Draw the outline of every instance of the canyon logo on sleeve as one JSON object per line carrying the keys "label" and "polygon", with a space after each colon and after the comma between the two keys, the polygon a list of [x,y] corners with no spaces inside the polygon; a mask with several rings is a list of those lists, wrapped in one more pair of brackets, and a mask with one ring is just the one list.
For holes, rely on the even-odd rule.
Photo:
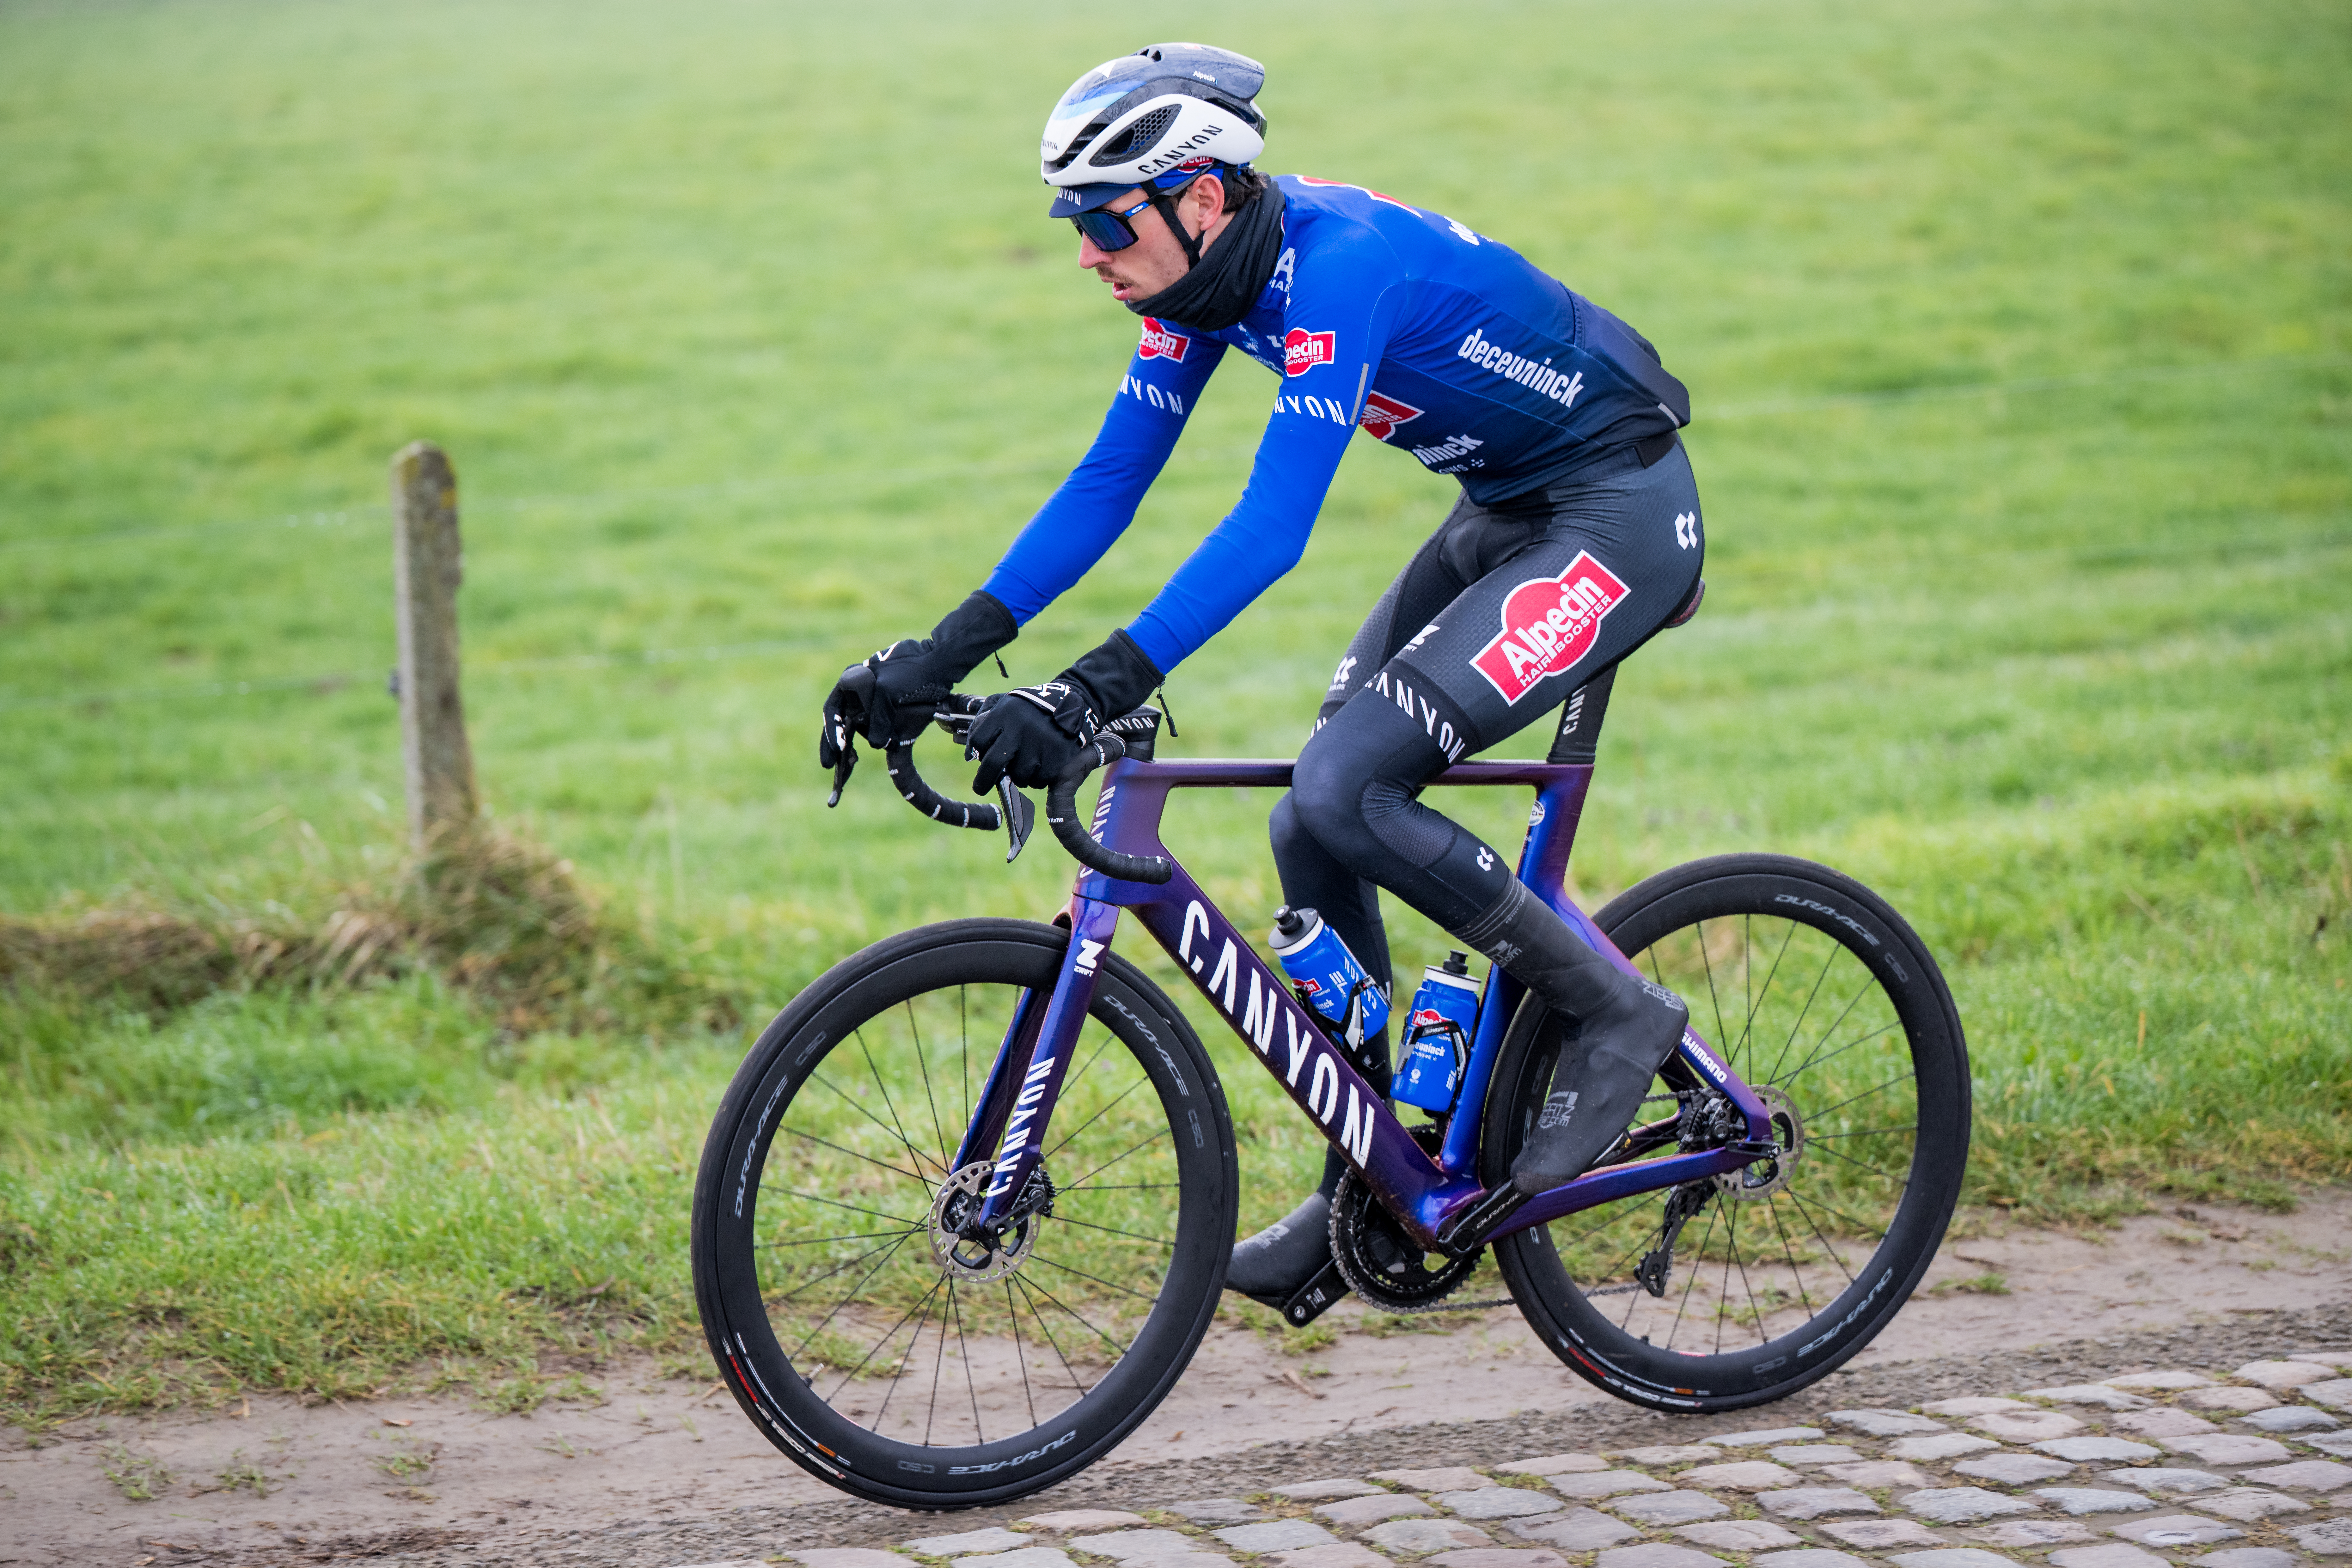
{"label": "canyon logo on sleeve", "polygon": [[1629,595],[1628,586],[1587,552],[1580,552],[1562,574],[1523,581],[1507,594],[1501,607],[1501,631],[1471,659],[1472,665],[1511,704],[1516,704],[1547,677],[1570,668],[1595,646],[1601,620]]}

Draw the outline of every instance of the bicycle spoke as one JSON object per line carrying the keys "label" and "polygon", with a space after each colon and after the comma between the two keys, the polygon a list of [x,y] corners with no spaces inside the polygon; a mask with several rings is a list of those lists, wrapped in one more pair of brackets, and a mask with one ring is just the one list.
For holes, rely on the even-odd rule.
{"label": "bicycle spoke", "polygon": [[801,1192],[793,1189],[783,1189],[784,1194],[887,1220],[911,1229],[919,1229],[927,1221],[909,1220],[902,1217],[828,1198],[815,1194]]}
{"label": "bicycle spoke", "polygon": [[933,1189],[931,1181],[917,1173],[911,1172],[819,1137],[787,1126],[780,1127],[779,1131],[906,1177],[918,1183],[928,1194]]}
{"label": "bicycle spoke", "polygon": [[1751,1067],[1756,1050],[1753,1035],[1757,1015],[1766,998],[1769,994],[1780,964],[1784,961],[1798,928],[1794,922],[1784,922],[1786,926],[1782,943],[1775,954],[1762,987],[1758,990],[1751,1005],[1748,1020],[1743,1029],[1740,1045],[1748,1048]]}
{"label": "bicycle spoke", "polygon": [[795,1358],[821,1332],[828,1326],[839,1313],[888,1262],[890,1258],[908,1237],[902,1237],[886,1249],[876,1249],[884,1253],[882,1260],[862,1279],[856,1287],[829,1310],[825,1317],[808,1331],[788,1354]]}
{"label": "bicycle spoke", "polygon": [[1768,1196],[1766,1206],[1772,1216],[1776,1231],[1780,1236],[1791,1275],[1797,1282],[1801,1303],[1810,1316],[1813,1310],[1808,1290],[1802,1279],[1801,1270],[1793,1255],[1793,1247],[1778,1208],[1779,1193]]}
{"label": "bicycle spoke", "polygon": [[940,1152],[939,1158],[942,1171],[948,1169],[947,1162],[953,1158],[953,1151],[947,1145],[928,1070],[928,1065],[918,1022],[913,1012],[912,997],[903,1003],[914,1044],[914,1052],[923,1083],[927,1103],[934,1127],[934,1133]]}
{"label": "bicycle spoke", "polygon": [[1149,1295],[1102,1279],[1034,1251],[1030,1255],[1033,1259],[1101,1286],[1149,1302],[1157,1302],[1157,1294]]}
{"label": "bicycle spoke", "polygon": [[[1822,1212],[1841,1220],[1861,1232],[1867,1233],[1873,1242],[1882,1239],[1885,1233],[1884,1228],[1874,1229],[1870,1223],[1859,1220],[1816,1197],[1811,1205],[1820,1208]],[[1798,1197],[1791,1187],[1789,1192],[1793,1200]],[[1798,1199],[1801,1207],[1803,1200]]]}
{"label": "bicycle spoke", "polygon": [[1807,1143],[1853,1138],[1915,1132],[1918,1128],[1917,1122],[1900,1127],[1874,1128],[1832,1133],[1806,1132]]}
{"label": "bicycle spoke", "polygon": [[759,1250],[779,1250],[804,1247],[824,1245],[833,1242],[904,1236],[910,1232],[902,1230],[870,1233],[855,1233],[800,1241],[782,1241],[754,1244]]}
{"label": "bicycle spoke", "polygon": [[1821,1050],[1843,1025],[1846,1019],[1874,987],[1866,984],[1847,1003],[1836,1020],[1823,1033],[1804,1062],[1788,1075],[1788,1081],[1792,1081],[1817,1063]]}
{"label": "bicycle spoke", "polygon": [[1124,1355],[1128,1347],[1120,1343],[1074,1310],[1041,1285],[1023,1278],[1024,1291],[1034,1291],[1088,1331]]}
{"label": "bicycle spoke", "polygon": [[[828,1401],[838,1395],[842,1389],[871,1363],[874,1356],[886,1347],[895,1336],[898,1328],[902,1326],[923,1306],[928,1303],[931,1294],[936,1294],[936,1286],[932,1292],[928,1292],[916,1308],[909,1308],[884,1334],[856,1366],[845,1372],[831,1395],[827,1395]],[[913,1343],[910,1340],[909,1353],[912,1354]],[[883,1404],[887,1408],[887,1394]],[[918,1339],[919,1335],[919,1324],[917,1331]],[[818,1331],[812,1331],[812,1336]],[[903,1357],[900,1365],[903,1370]],[[894,1388],[896,1376],[894,1372]],[[877,1412],[877,1423],[880,1416]]]}
{"label": "bicycle spoke", "polygon": [[1083,1133],[1139,1088],[1149,1081],[1139,1077],[1109,1102],[1096,1112],[1040,1158],[1045,1158],[1056,1153]]}
{"label": "bicycle spoke", "polygon": [[1726,1209],[1727,1257],[1717,1292],[1717,1326],[1714,1352],[1720,1355],[1722,1349],[1722,1336],[1726,1326],[1723,1307],[1728,1299],[1728,1283],[1734,1262],[1738,1257],[1736,1237],[1738,1215],[1737,1205],[1718,1199],[1718,1205]]}
{"label": "bicycle spoke", "polygon": [[[932,1429],[937,1416],[940,1378],[943,1369],[947,1314],[943,1311],[935,1358],[934,1373],[924,1429],[923,1447],[930,1446]],[[950,1276],[943,1279],[950,1309],[953,1304],[954,1281]]]}
{"label": "bicycle spoke", "polygon": [[1173,1246],[1173,1237],[1143,1235],[1111,1226],[1093,1223],[1057,1214],[1054,1216],[1056,1220],[1071,1225],[1157,1246]]}
{"label": "bicycle spoke", "polygon": [[1158,1141],[1161,1134],[1155,1131],[1120,1153],[1093,1169],[1073,1184],[1073,1188],[1085,1185],[1095,1175],[1125,1160],[1141,1149]]}
{"label": "bicycle spoke", "polygon": [[1725,1038],[1727,1033],[1723,1026],[1719,1003],[1706,934],[1705,921],[1696,921],[1697,947],[1705,972],[1711,1007],[1717,1026],[1714,1039],[1719,1041]]}
{"label": "bicycle spoke", "polygon": [[854,1268],[867,1258],[894,1249],[917,1232],[908,1231],[898,1235],[898,1239],[887,1246],[870,1249],[771,1299],[762,1298],[770,1307],[780,1306],[793,1300],[811,1289]]}
{"label": "bicycle spoke", "polygon": [[1889,1182],[1898,1180],[1892,1173],[1874,1166],[1867,1164],[1834,1149],[1823,1148],[1820,1152]]}
{"label": "bicycle spoke", "polygon": [[1827,1055],[1811,1058],[1790,1076],[1789,1081],[1793,1082],[1798,1074],[1816,1066],[1822,1066],[1851,1050],[1874,1039],[1903,1027],[1899,1017],[1857,1037]]}
{"label": "bicycle spoke", "polygon": [[[1028,1301],[1033,1314],[1036,1317],[1040,1330],[1045,1336],[1049,1344],[1054,1350],[1072,1384],[1082,1395],[1091,1390],[1078,1377],[1069,1362],[1044,1313],[1036,1309],[1034,1296],[1043,1293],[1035,1290],[1029,1282],[1016,1276],[1008,1278],[1013,1282],[1020,1285],[1024,1300]],[[1063,1305],[1057,1300],[1054,1303],[1057,1306]],[[1070,1310],[1064,1306],[1066,1313]]]}
{"label": "bicycle spoke", "polygon": [[1908,1079],[1908,1073],[1899,1073],[1895,1077],[1822,1110],[1808,1112],[1815,1120],[1825,1118],[1838,1110],[1870,1098]]}
{"label": "bicycle spoke", "polygon": [[1843,1258],[1826,1237],[1812,1215],[1811,1207],[1796,1194],[1793,1188],[1783,1189],[1804,1217],[1822,1248],[1845,1276],[1850,1285],[1856,1282],[1852,1271],[1844,1265]]}
{"label": "bicycle spoke", "polygon": [[893,1135],[914,1158],[919,1169],[923,1163],[922,1156],[887,1123],[876,1117],[853,1097],[825,1078],[813,1077],[811,1082],[828,1090],[885,1132]]}
{"label": "bicycle spoke", "polygon": [[969,1395],[974,1419],[975,1444],[984,1444],[986,1440],[978,1400],[969,1343],[953,1286],[950,1280],[949,1295],[950,1310],[954,1315],[961,1354],[963,1361]]}
{"label": "bicycle spoke", "polygon": [[[923,1163],[923,1157],[905,1133],[894,1102],[873,1058],[860,1026],[853,1031],[884,1104],[891,1118],[890,1129],[919,1166]],[[941,1175],[949,1174],[942,1165]]]}
{"label": "bicycle spoke", "polygon": [[1673,1324],[1668,1328],[1667,1345],[1671,1349],[1686,1310],[1690,1294],[1696,1282],[1706,1240],[1711,1237],[1719,1205],[1709,1204],[1707,1226],[1697,1247],[1693,1253],[1693,1260],[1688,1269],[1686,1280]]}
{"label": "bicycle spoke", "polygon": [[1021,1374],[1024,1394],[1032,1426],[1038,1425],[1034,1395],[1026,1369],[1025,1353],[1021,1340],[1018,1320],[1018,1310],[1013,1301],[1010,1276],[1003,1279],[1007,1316],[1013,1344],[1015,1364]]}
{"label": "bicycle spoke", "polygon": [[1745,1014],[1741,1037],[1743,1041],[1753,1024],[1756,1002],[1753,987],[1752,961],[1752,913],[1743,913],[1740,959]]}
{"label": "bicycle spoke", "polygon": [[1780,1068],[1801,1029],[1836,958],[1843,950],[1833,943],[1796,1018],[1792,1023],[1770,1072],[1766,1075],[1765,1082],[1777,1082]]}

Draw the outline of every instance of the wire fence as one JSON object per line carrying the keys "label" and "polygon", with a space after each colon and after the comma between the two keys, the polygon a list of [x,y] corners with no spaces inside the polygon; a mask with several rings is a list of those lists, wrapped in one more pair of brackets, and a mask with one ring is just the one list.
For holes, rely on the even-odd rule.
{"label": "wire fence", "polygon": [[[2352,354],[2325,353],[2114,369],[2065,375],[1732,403],[1703,410],[1709,422],[1947,400],[2035,394],[2114,384],[2200,379],[2236,374],[2352,365]],[[910,485],[1054,472],[1067,466],[1063,458],[1012,463],[966,464],[916,470],[843,470],[660,487],[467,500],[467,515],[526,511],[628,500],[683,500],[784,489]],[[200,700],[291,691],[329,694],[383,679],[370,672],[341,670],[156,687],[0,696],[0,710]],[[844,646],[855,637],[828,635],[736,643],[467,661],[467,677],[728,661]],[[2352,531],[2303,531],[2262,538],[2239,531],[2227,536],[2121,544],[2115,542],[1933,552],[1935,564],[2095,552],[2103,563],[2119,564],[2231,546],[2285,551],[2327,551],[2352,543]],[[246,521],[160,526],[0,540],[0,552],[257,531],[324,531],[389,521],[390,506],[374,504]],[[1192,462],[1226,461],[1249,455],[1250,447],[1190,453]],[[1033,629],[1049,636],[1062,627],[1045,622]]]}

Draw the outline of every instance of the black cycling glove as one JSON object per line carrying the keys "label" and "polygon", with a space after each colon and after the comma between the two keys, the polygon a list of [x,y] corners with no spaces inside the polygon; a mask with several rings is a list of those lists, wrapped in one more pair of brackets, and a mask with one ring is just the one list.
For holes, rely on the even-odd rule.
{"label": "black cycling glove", "polygon": [[1123,629],[1051,681],[992,697],[971,731],[967,752],[981,762],[972,787],[983,795],[1003,776],[1024,788],[1045,788],[1057,780],[1104,722],[1133,710],[1162,682],[1163,676]]}
{"label": "black cycling glove", "polygon": [[835,768],[852,734],[861,736],[878,748],[914,740],[957,683],[992,652],[1014,640],[1019,629],[1010,611],[991,595],[975,590],[924,639],[902,639],[863,661],[876,675],[871,697],[847,690],[838,682],[824,701],[818,757],[822,767]]}

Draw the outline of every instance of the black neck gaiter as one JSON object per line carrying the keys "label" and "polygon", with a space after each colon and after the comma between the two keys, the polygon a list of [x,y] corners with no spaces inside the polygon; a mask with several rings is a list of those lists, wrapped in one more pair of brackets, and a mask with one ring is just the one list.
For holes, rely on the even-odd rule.
{"label": "black neck gaiter", "polygon": [[1281,251],[1283,199],[1279,188],[1270,185],[1258,198],[1239,211],[1197,265],[1169,288],[1148,299],[1126,300],[1129,310],[1197,331],[1212,332],[1237,325],[1254,307],[1272,276]]}

